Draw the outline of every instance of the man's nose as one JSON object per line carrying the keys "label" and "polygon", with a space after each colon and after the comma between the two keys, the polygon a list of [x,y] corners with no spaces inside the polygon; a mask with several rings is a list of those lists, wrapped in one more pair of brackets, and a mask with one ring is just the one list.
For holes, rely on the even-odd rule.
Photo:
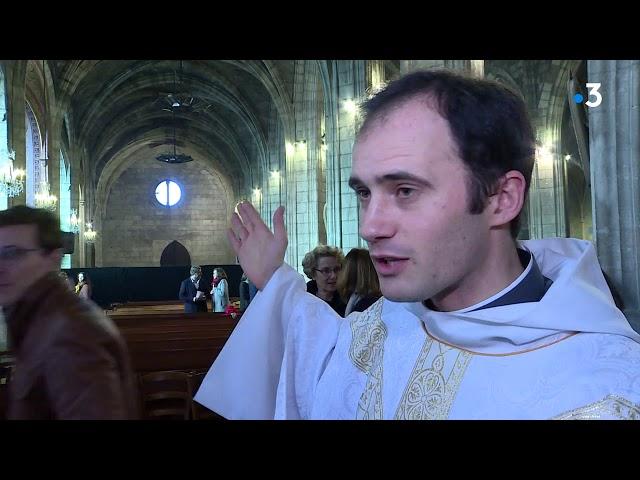
{"label": "man's nose", "polygon": [[372,198],[366,208],[361,210],[360,217],[360,224],[359,229],[361,237],[368,242],[374,242],[382,238],[390,238],[395,232],[395,221],[386,204],[380,199],[374,199]]}

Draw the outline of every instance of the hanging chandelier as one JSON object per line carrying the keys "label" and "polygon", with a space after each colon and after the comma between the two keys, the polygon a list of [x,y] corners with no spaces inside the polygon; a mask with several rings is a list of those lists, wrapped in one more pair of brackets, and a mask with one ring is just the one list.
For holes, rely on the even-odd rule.
{"label": "hanging chandelier", "polygon": [[57,201],[57,197],[49,193],[50,185],[45,181],[40,183],[38,190],[38,193],[35,194],[35,204],[37,208],[48,209],[46,210],[55,211],[56,209]]}
{"label": "hanging chandelier", "polygon": [[0,175],[0,192],[6,193],[7,196],[11,198],[16,196],[23,192],[24,188],[25,171],[21,169],[15,169],[13,163],[15,159],[15,151],[11,150],[8,155],[8,161]]}
{"label": "hanging chandelier", "polygon": [[[173,145],[173,152],[157,155],[156,160],[166,163],[175,164],[186,163],[194,160],[191,156],[177,153],[176,124],[175,114],[177,110],[184,111],[193,104],[194,99],[191,95],[187,100],[182,99],[178,92],[178,86],[177,73],[174,73],[174,89],[176,93],[169,94],[167,97],[169,99],[170,107],[163,109],[168,111],[170,110],[172,115],[173,137],[172,141]],[[182,62],[180,62],[180,69],[182,72]]]}
{"label": "hanging chandelier", "polygon": [[91,222],[87,222],[89,223],[86,223],[86,229],[84,233],[84,239],[86,243],[93,244],[95,241],[97,236],[97,232],[93,229],[93,226]]}
{"label": "hanging chandelier", "polygon": [[167,153],[156,156],[156,160],[166,163],[176,164],[185,163],[192,161],[193,159],[191,156],[177,153],[176,144],[177,143],[176,136],[175,115],[175,111],[172,111],[173,133],[173,153]]}

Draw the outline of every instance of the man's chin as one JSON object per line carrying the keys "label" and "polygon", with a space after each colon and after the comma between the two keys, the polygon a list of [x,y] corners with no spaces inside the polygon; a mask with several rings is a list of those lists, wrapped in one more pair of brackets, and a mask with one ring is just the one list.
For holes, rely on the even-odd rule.
{"label": "man's chin", "polygon": [[414,292],[400,281],[396,280],[391,281],[387,280],[388,281],[381,281],[380,284],[381,291],[385,299],[395,302],[420,302],[424,300],[424,295],[420,292]]}

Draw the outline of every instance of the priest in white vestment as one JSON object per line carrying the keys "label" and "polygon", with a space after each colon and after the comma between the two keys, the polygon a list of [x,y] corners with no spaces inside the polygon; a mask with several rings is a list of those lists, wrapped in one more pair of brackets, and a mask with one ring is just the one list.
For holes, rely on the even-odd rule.
{"label": "priest in white vestment", "polygon": [[514,240],[533,165],[533,135],[522,100],[502,86],[483,80],[469,79],[445,72],[417,72],[392,83],[365,106],[366,118],[355,142],[350,183],[360,202],[360,235],[367,241],[384,297],[366,310],[341,319],[325,302],[307,293],[302,276],[283,262],[287,243],[282,207],[275,212],[272,234],[251,205],[242,202],[233,216],[229,239],[247,275],[260,289],[204,380],[195,400],[226,418],[241,419],[640,419],[640,338],[613,301],[591,242],[575,239]]}

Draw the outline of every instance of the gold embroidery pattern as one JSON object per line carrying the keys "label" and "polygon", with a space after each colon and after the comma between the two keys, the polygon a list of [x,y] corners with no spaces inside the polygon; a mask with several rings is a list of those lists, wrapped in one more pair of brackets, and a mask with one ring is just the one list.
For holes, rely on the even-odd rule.
{"label": "gold embroidery pattern", "polygon": [[382,395],[383,375],[382,348],[376,350],[376,354],[374,358],[374,364],[368,376],[365,388],[360,398],[356,415],[356,419],[365,420],[379,420],[383,419],[383,402]]}
{"label": "gold embroidery pattern", "polygon": [[[451,347],[427,337],[419,355],[396,413],[395,419],[402,420],[424,420],[447,419],[456,394],[468,365],[472,357],[471,353]],[[454,358],[453,367],[447,372],[446,365],[451,363]],[[432,347],[437,344],[437,349]]]}
{"label": "gold embroidery pattern", "polygon": [[383,297],[362,314],[351,321],[352,341],[349,350],[349,357],[356,367],[368,375],[366,386],[359,400],[356,418],[361,419],[382,419],[382,379],[383,365],[382,360],[383,356],[384,342],[387,336],[387,330],[382,320],[381,311],[382,313]]}
{"label": "gold embroidery pattern", "polygon": [[554,417],[551,419],[558,420],[583,420],[606,419],[640,420],[640,405],[632,402],[622,397],[615,395],[608,395],[601,400],[593,403],[570,411]]}
{"label": "gold embroidery pattern", "polygon": [[382,349],[387,333],[386,327],[382,321],[381,316],[383,298],[381,298],[362,314],[355,316],[356,318],[350,322],[352,333],[352,340],[349,351],[349,355],[354,365],[364,373],[368,373],[374,362],[374,357],[378,350]]}

